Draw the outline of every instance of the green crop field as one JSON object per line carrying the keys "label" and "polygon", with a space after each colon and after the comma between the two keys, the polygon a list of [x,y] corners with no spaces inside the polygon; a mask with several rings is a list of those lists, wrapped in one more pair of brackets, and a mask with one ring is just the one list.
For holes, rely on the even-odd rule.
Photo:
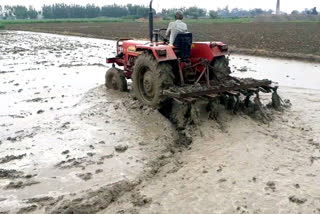
{"label": "green crop field", "polygon": [[[133,19],[127,18],[105,18],[101,17],[103,18],[89,18],[81,19],[83,18],[75,19],[47,19],[25,20],[0,20],[0,29],[4,29],[5,27],[6,26],[11,25],[15,25],[28,24],[26,25],[35,24],[57,23],[127,23],[138,22]],[[185,19],[184,21],[187,23],[197,23],[201,24],[220,23],[248,23],[253,21],[253,18],[225,18],[221,19]],[[166,24],[174,20],[165,20],[161,21],[157,21],[161,24]]]}
{"label": "green crop field", "polygon": [[[131,18],[110,18],[100,17],[98,18],[89,18],[67,19],[47,19],[25,20],[0,20],[0,29],[2,29],[8,25],[25,24],[58,23],[127,23],[138,22]],[[297,19],[273,18],[272,19],[267,17],[261,18],[263,17],[255,18],[228,18],[206,19],[183,19],[188,24],[195,24],[200,23],[198,24],[231,23],[241,23],[264,22],[297,22],[301,23],[306,22],[320,22],[319,15],[318,18],[313,20],[302,19],[302,20]],[[174,20],[165,20],[161,21],[156,22],[162,24],[166,24]],[[143,21],[147,22],[147,18]]]}
{"label": "green crop field", "polygon": [[19,24],[30,24],[49,23],[88,23],[93,22],[91,23],[108,22],[131,22],[135,21],[131,19],[115,18],[88,18],[82,19],[78,18],[80,19],[40,19],[28,20],[24,19],[16,20],[0,20],[0,26],[10,25]]}

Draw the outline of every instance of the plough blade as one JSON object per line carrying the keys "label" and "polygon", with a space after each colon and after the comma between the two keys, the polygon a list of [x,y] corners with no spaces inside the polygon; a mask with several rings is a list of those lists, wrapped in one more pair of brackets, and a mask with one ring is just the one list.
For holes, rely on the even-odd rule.
{"label": "plough blade", "polygon": [[272,82],[268,80],[240,79],[232,78],[231,79],[223,81],[223,84],[215,84],[213,83],[211,87],[201,86],[189,85],[191,86],[176,87],[168,89],[163,91],[163,95],[173,98],[178,99],[187,100],[187,98],[208,97],[215,97],[215,95],[224,94],[231,96],[238,96],[242,94],[246,96],[250,96],[261,91],[266,93],[277,90],[271,86]]}

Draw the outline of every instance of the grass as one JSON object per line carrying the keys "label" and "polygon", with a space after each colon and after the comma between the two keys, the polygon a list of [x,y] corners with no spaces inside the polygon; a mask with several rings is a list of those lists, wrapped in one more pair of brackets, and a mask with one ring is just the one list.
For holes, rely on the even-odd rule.
{"label": "grass", "polygon": [[188,23],[201,23],[205,24],[216,23],[249,23],[255,20],[253,19],[255,18],[217,18],[215,19],[185,19],[185,22]]}
{"label": "grass", "polygon": [[[49,23],[92,23],[103,22],[108,23],[117,22],[122,23],[135,22],[135,20],[131,18],[112,18],[100,17],[98,18],[88,18],[66,19],[47,19],[25,20],[0,20],[0,29],[4,29],[6,25],[23,24],[28,24]],[[268,22],[275,22],[273,19],[263,18],[260,21],[259,18],[218,18],[216,19],[184,19],[184,20],[188,25],[188,23],[193,24],[191,23],[197,24],[197,23],[201,24],[228,23],[249,23],[258,21],[259,22],[263,21]],[[279,19],[281,20],[276,20],[276,22],[319,22],[319,20],[283,20]],[[167,24],[174,20],[162,20],[164,21],[160,21],[157,23],[163,24]]]}
{"label": "grass", "polygon": [[[29,24],[50,23],[102,23],[108,23],[117,22],[122,23],[135,22],[135,20],[131,18],[109,18],[102,17],[98,18],[89,18],[67,19],[46,19],[24,20],[0,20],[0,29],[4,29],[6,25],[23,24]],[[245,23],[252,22],[253,18],[225,18],[221,19],[185,19],[184,21],[187,23],[197,23],[201,24],[202,23],[206,24],[215,23]],[[174,20],[164,20],[162,21],[157,22],[161,24],[166,24]]]}
{"label": "grass", "polygon": [[77,19],[42,19],[26,20],[22,19],[18,20],[0,20],[0,26],[16,24],[29,24],[48,23],[74,23],[93,22],[130,22],[134,21],[129,19],[115,18],[81,18]]}

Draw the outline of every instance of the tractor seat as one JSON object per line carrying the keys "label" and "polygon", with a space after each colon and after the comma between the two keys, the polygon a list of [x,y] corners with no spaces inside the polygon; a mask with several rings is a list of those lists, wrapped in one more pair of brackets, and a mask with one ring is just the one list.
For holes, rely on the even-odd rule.
{"label": "tractor seat", "polygon": [[177,57],[181,59],[181,61],[189,61],[190,59],[190,55],[192,43],[192,33],[188,32],[184,33],[179,33],[176,38],[173,45],[175,46],[174,51]]}

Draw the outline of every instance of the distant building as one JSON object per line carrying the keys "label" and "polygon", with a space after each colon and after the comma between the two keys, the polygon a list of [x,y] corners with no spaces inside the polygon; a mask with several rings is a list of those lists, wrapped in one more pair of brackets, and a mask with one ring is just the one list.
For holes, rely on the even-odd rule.
{"label": "distant building", "polygon": [[276,15],[280,15],[280,0],[277,0],[276,11]]}

